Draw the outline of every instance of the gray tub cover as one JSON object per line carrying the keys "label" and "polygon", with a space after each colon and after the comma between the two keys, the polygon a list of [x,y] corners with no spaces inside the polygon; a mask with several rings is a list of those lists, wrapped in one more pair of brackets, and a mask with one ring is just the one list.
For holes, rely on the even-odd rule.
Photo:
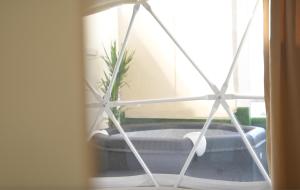
{"label": "gray tub cover", "polygon": [[[207,145],[206,151],[203,156],[199,157],[195,156],[186,174],[190,176],[213,179],[240,181],[249,181],[264,180],[236,130],[233,125],[212,123],[206,135]],[[145,162],[153,173],[174,174],[178,174],[193,146],[191,140],[182,138],[187,133],[197,131],[201,131],[204,123],[194,122],[171,122],[169,123],[157,123],[131,124],[123,125],[124,129]],[[142,168],[119,133],[114,127],[107,130],[110,135],[97,134],[92,138],[95,145],[98,161],[101,166],[98,171],[98,176],[121,176],[134,175],[143,173]],[[265,131],[263,128],[251,126],[244,126],[243,128],[249,141],[266,168],[265,139]]]}

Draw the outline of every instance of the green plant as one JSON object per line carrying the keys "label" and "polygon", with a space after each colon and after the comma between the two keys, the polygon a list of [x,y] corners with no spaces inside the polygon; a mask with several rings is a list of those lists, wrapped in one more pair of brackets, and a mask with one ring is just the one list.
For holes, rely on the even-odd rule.
{"label": "green plant", "polygon": [[238,107],[235,113],[235,115],[237,118],[240,124],[245,125],[251,125],[250,111],[249,107]]}
{"label": "green plant", "polygon": [[[119,98],[120,93],[120,89],[125,85],[127,85],[128,84],[124,80],[129,69],[130,62],[131,62],[133,58],[134,52],[129,52],[125,50],[117,76],[113,86],[111,94],[110,101],[117,101]],[[111,43],[110,50],[110,55],[104,47],[105,54],[106,55],[101,57],[104,61],[106,64],[108,71],[104,73],[104,78],[101,79],[101,92],[106,93],[110,84],[114,69],[116,65],[119,55],[119,53],[117,49],[116,43],[115,41]],[[124,112],[121,107],[113,107],[112,111],[117,119],[121,122],[121,121],[124,116]],[[111,127],[112,123],[111,120],[109,120],[109,124]]]}

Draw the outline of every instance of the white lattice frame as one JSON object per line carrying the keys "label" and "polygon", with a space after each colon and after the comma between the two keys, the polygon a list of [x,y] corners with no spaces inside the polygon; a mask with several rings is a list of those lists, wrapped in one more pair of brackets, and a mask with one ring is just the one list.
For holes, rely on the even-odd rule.
{"label": "white lattice frame", "polygon": [[[209,80],[195,63],[176,40],[159,19],[152,10],[150,5],[146,1],[141,1],[135,4],[133,8],[133,12],[131,18],[118,58],[118,59],[107,91],[103,98],[87,81],[86,84],[93,93],[99,102],[88,104],[88,106],[99,106],[99,110],[96,118],[92,124],[91,129],[91,135],[96,130],[95,125],[104,111],[112,121],[117,129],[121,134],[127,144],[145,171],[152,181],[155,187],[160,187],[152,173],[149,169],[132,143],[111,110],[112,107],[125,106],[132,106],[136,105],[149,104],[173,102],[185,101],[208,100],[215,100],[207,119],[202,129],[201,135],[198,138],[183,166],[174,187],[179,187],[184,175],[190,164],[198,146],[208,129],[216,111],[217,111],[220,105],[225,109],[233,124],[235,126],[251,156],[255,162],[261,173],[271,187],[271,179],[254,151],[243,130],[229,106],[226,100],[239,99],[247,99],[263,101],[265,97],[257,96],[243,95],[229,94],[225,94],[228,87],[229,80],[232,74],[247,35],[260,0],[257,0],[239,45],[226,78],[220,90]],[[148,11],[176,45],[211,88],[214,94],[195,97],[171,98],[124,101],[110,101],[110,98],[113,85],[116,79],[125,50],[135,17],[141,5]]]}

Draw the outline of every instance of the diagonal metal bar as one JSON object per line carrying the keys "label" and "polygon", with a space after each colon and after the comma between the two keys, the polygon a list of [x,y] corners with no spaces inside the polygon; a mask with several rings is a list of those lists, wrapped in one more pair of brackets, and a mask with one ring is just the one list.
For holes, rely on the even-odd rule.
{"label": "diagonal metal bar", "polygon": [[96,108],[102,105],[101,103],[97,102],[92,102],[90,103],[86,103],[86,106],[90,108]]}
{"label": "diagonal metal bar", "polygon": [[96,131],[96,125],[98,122],[101,115],[102,117],[102,115],[104,111],[104,107],[100,106],[98,111],[96,115],[96,117],[92,123],[89,128],[89,133],[92,134],[95,129]]}
{"label": "diagonal metal bar", "polygon": [[[105,106],[106,102],[107,103],[111,96],[111,92],[117,76],[121,63],[122,60],[125,52],[125,48],[127,44],[129,35],[134,21],[136,15],[139,9],[140,5],[141,4],[135,4],[133,8],[133,10],[130,22],[124,39],[121,50],[116,63],[110,83],[108,89],[105,94],[103,98],[103,100],[100,94],[86,81],[85,82],[88,87],[93,93],[97,100]],[[92,133],[100,117],[103,113],[103,108],[102,110],[100,105],[100,109],[98,113],[97,114],[96,118],[93,122],[90,128],[91,130],[90,132]]]}
{"label": "diagonal metal bar", "polygon": [[229,116],[231,118],[232,122],[241,136],[242,139],[252,158],[255,162],[261,173],[265,179],[269,184],[271,187],[271,180],[263,165],[261,163],[249,141],[246,136],[243,130],[238,121],[233,113],[230,109],[229,106],[223,98],[221,101],[222,108],[223,107]]}
{"label": "diagonal metal bar", "polygon": [[234,69],[237,63],[237,60],[239,56],[241,51],[244,46],[246,38],[248,35],[250,28],[251,24],[252,26],[253,19],[255,15],[257,8],[259,4],[260,0],[257,0],[253,9],[252,12],[251,16],[249,17],[247,25],[245,30],[244,31],[242,38],[240,42],[237,50],[233,59],[231,66],[224,82],[222,86],[221,91],[223,93],[225,93],[228,87],[228,84],[231,77]]}
{"label": "diagonal metal bar", "polygon": [[[229,80],[231,76],[236,63],[238,57],[242,48],[250,26],[254,16],[254,14],[258,4],[258,0],[256,3],[255,8],[245,31],[236,54],[234,58],[231,66],[225,81],[222,86],[221,91],[212,83],[208,79],[197,66],[194,62],[170,33],[164,26],[151,9],[150,5],[144,1],[143,5],[159,24],[164,30],[176,45],[192,64],[198,72],[205,80],[211,88],[215,94],[212,98],[216,100],[213,106],[209,116],[204,126],[201,134],[198,138],[183,167],[180,173],[179,178],[175,186],[178,187],[196,151],[196,149],[204,136],[213,118],[214,114],[217,110],[219,106],[221,101],[222,105],[229,115],[230,116],[238,131],[241,135],[244,142],[252,157],[261,171],[266,180],[271,183],[270,179],[254,151],[234,115],[228,106],[225,99],[236,99],[240,98],[244,99],[251,98],[251,96],[246,97],[230,95],[225,95],[225,91],[227,90]],[[106,108],[106,112],[115,124],[117,128],[124,138],[126,142],[131,149],[146,172],[150,177],[156,187],[160,187],[157,183],[152,174],[138,153],[128,137],[118,122],[109,108]],[[116,104],[116,102],[109,102],[111,92],[122,58],[124,54],[124,49],[128,40],[128,36],[130,32],[135,15],[140,5],[135,5],[132,16],[121,51],[119,60],[117,62],[117,66],[113,74],[113,79],[110,84],[108,92],[106,92],[104,99],[104,104],[109,103]],[[146,101],[141,103],[157,103],[157,101]],[[158,100],[159,101],[164,102],[171,101],[166,99],[164,100]],[[134,101],[129,104],[139,103]],[[185,100],[182,97],[181,100]]]}
{"label": "diagonal metal bar", "polygon": [[90,85],[90,84],[86,79],[85,82],[86,85],[90,90],[93,94],[95,98],[96,98],[99,102],[102,98],[98,91]]}
{"label": "diagonal metal bar", "polygon": [[195,154],[196,150],[196,149],[204,136],[209,127],[210,124],[213,118],[214,113],[216,112],[220,104],[220,102],[222,106],[228,114],[237,130],[241,136],[244,143],[252,158],[258,167],[261,173],[265,179],[269,184],[271,187],[271,180],[256,154],[238,122],[234,115],[230,109],[229,106],[224,98],[224,94],[223,96],[222,93],[219,95],[219,99],[216,100],[213,106],[209,116],[202,130],[201,134],[198,138],[185,163],[179,175],[179,177],[177,181],[174,186],[176,188],[179,186],[187,169],[189,166]]}
{"label": "diagonal metal bar", "polygon": [[109,117],[112,121],[117,129],[123,137],[125,141],[137,159],[139,163],[140,163],[144,170],[148,175],[151,179],[155,186],[156,188],[157,186],[158,189],[159,185],[154,177],[148,167],[145,163],[136,149],[131,141],[128,137],[124,130],[123,129],[120,124],[115,117],[112,111],[108,108],[105,109],[105,110]]}
{"label": "diagonal metal bar", "polygon": [[119,71],[120,66],[124,55],[126,46],[128,42],[129,35],[132,28],[132,26],[134,22],[135,17],[139,9],[140,5],[139,3],[134,5],[132,14],[130,22],[124,39],[121,50],[118,57],[114,70],[112,76],[108,89],[103,99],[104,99],[104,104],[106,104],[110,99],[112,90]]}
{"label": "diagonal metal bar", "polygon": [[[115,66],[109,86],[103,99],[104,101],[104,106],[109,102],[111,95],[112,90],[122,61],[125,52],[125,48],[128,42],[129,35],[136,15],[139,9],[140,5],[139,3],[138,3],[134,5],[134,6],[130,22],[123,42],[122,47]],[[132,143],[119,123],[112,112],[109,108],[105,108],[105,111],[123,137],[125,141],[139,162],[145,171],[149,176],[153,182],[155,186],[155,187],[159,187],[159,185],[153,176],[151,172],[141,157]]]}
{"label": "diagonal metal bar", "polygon": [[101,96],[98,91],[94,88],[90,84],[86,79],[85,82],[86,85],[90,90],[93,94],[96,99],[97,101],[98,99],[98,103],[94,104],[94,106],[99,106],[99,109],[96,115],[96,117],[92,123],[91,124],[89,128],[89,133],[92,134],[95,129],[96,125],[97,124],[100,117],[103,113],[104,109],[101,102],[103,101]]}
{"label": "diagonal metal bar", "polygon": [[152,16],[166,33],[174,43],[184,55],[189,61],[192,65],[198,72],[207,83],[214,92],[215,92],[216,87],[206,76],[196,64],[193,60],[186,52],[177,41],[169,31],[160,20],[152,10],[151,6],[146,2],[143,2],[142,4],[144,7]]}
{"label": "diagonal metal bar", "polygon": [[[221,89],[221,104],[231,119],[238,132],[239,132],[241,136],[243,141],[247,148],[252,158],[255,162],[261,173],[267,182],[271,185],[271,180],[265,169],[261,163],[255,152],[252,147],[243,130],[232,111],[230,110],[229,106],[224,98],[224,95],[228,87],[228,85],[230,78],[231,77],[236,64],[237,64],[237,59],[239,56],[242,48],[245,43],[245,40],[249,31],[249,29],[251,25],[257,9],[258,5],[260,1],[258,0],[257,0],[251,15],[248,22],[247,26],[243,35],[237,51],[234,58],[231,66],[224,82]],[[238,96],[235,97],[238,98]]]}
{"label": "diagonal metal bar", "polygon": [[201,133],[193,147],[188,156],[188,157],[185,162],[181,170],[178,178],[174,186],[176,188],[179,186],[193,158],[196,152],[198,146],[201,141],[205,135],[216,112],[217,111],[220,104],[220,100],[219,99],[215,101],[213,105],[207,120],[206,121],[202,129]]}
{"label": "diagonal metal bar", "polygon": [[[145,8],[154,18],[176,45],[191,63],[198,72],[205,80],[211,88],[217,97],[218,95],[220,99],[220,100],[225,101],[224,98],[225,93],[228,87],[228,83],[231,76],[234,68],[237,62],[237,58],[238,58],[245,41],[246,38],[254,16],[259,2],[259,0],[257,0],[253,11],[251,17],[250,17],[246,28],[241,41],[230,68],[226,78],[221,88],[221,92],[213,83],[211,83],[208,79],[197,66],[194,62],[184,50],[171,34],[158,18],[153,12],[150,5],[147,3],[142,3]],[[186,161],[180,173],[179,178],[176,184],[175,183],[175,187],[178,187],[196,151],[196,147],[198,147],[198,145],[201,141],[201,140],[205,134],[201,133],[200,137],[196,140],[199,141],[199,143],[196,143],[195,144]],[[213,113],[212,115],[210,115],[205,125],[206,131],[213,117]],[[250,151],[252,150],[247,146],[247,142],[249,144],[247,137],[244,141],[244,142],[249,150]],[[257,161],[257,165],[262,165],[259,160],[255,160],[256,163]],[[263,174],[267,181],[269,179],[268,175]],[[257,158],[256,153],[254,157],[253,155],[253,159]],[[218,106],[217,107],[219,106],[219,101],[215,100],[217,101],[214,103],[218,102]],[[242,136],[245,135],[242,130]],[[265,172],[264,167],[262,171],[263,172]],[[212,111],[214,108],[213,106]]]}

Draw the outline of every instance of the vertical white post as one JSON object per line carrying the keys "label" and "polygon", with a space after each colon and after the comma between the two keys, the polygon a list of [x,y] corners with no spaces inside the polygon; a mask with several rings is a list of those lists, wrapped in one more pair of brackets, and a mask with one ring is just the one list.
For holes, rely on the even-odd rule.
{"label": "vertical white post", "polygon": [[155,186],[155,187],[159,187],[159,185],[149,169],[143,160],[127,135],[115,117],[112,111],[108,108],[105,109],[105,110],[109,117],[112,121],[117,129],[123,137],[125,141],[137,159],[139,163],[140,163],[144,170],[146,172],[153,182]]}

